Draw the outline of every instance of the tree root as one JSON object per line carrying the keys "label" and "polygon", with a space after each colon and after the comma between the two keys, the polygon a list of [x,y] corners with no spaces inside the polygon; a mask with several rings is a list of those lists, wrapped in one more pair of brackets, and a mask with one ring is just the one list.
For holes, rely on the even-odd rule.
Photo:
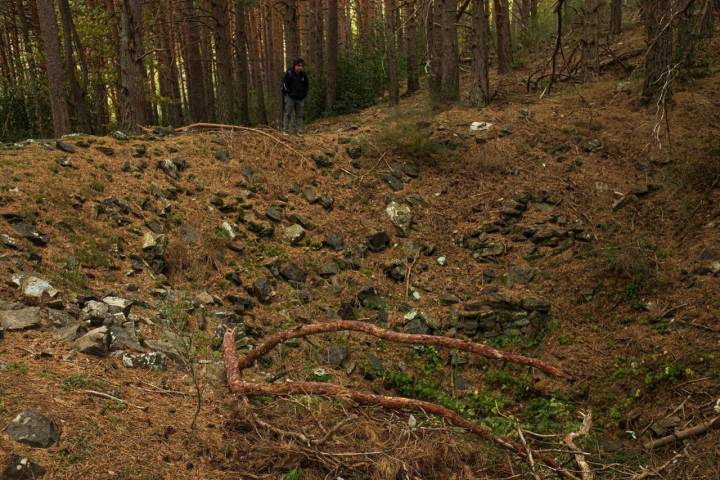
{"label": "tree root", "polygon": [[[486,346],[443,337],[435,337],[427,335],[411,335],[388,331],[362,322],[341,321],[324,324],[313,324],[276,334],[263,344],[250,352],[242,359],[238,360],[235,345],[235,330],[230,330],[225,333],[223,345],[223,353],[228,382],[231,390],[241,396],[319,395],[351,400],[359,404],[377,406],[389,409],[395,409],[429,413],[439,416],[456,426],[465,429],[502,448],[510,451],[527,461],[528,453],[524,447],[510,439],[495,435],[491,430],[467,420],[451,410],[436,404],[420,400],[372,394],[353,390],[339,385],[317,382],[297,382],[278,384],[260,384],[244,381],[241,374],[243,370],[253,365],[254,361],[268,353],[276,345],[289,339],[319,333],[342,330],[351,330],[365,332],[379,337],[406,343],[418,343],[445,346],[456,349],[460,345],[467,351],[472,351],[488,357],[516,361],[521,357],[523,364],[536,366],[537,360],[519,356],[507,357],[509,355]],[[531,451],[532,456],[554,472],[558,477],[568,480],[578,480],[576,476],[561,467],[552,459],[536,451]],[[544,369],[562,375],[560,370],[540,362]],[[365,325],[362,329],[358,324]]]}
{"label": "tree root", "polygon": [[324,333],[342,331],[353,331],[365,333],[369,335],[399,343],[430,345],[471,352],[490,359],[504,360],[510,362],[533,367],[555,377],[566,378],[567,374],[558,368],[540,360],[526,356],[504,352],[483,344],[475,343],[453,338],[440,336],[402,333],[381,328],[366,322],[346,320],[339,320],[334,322],[310,324],[293,329],[280,332],[271,336],[244,357],[239,360],[237,367],[241,370],[251,367],[255,361],[268,353],[277,345],[291,339]]}

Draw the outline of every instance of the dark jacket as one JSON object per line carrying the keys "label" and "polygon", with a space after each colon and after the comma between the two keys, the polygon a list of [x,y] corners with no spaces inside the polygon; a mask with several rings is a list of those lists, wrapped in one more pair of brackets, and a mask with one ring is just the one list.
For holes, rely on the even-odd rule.
{"label": "dark jacket", "polygon": [[287,71],[283,79],[282,92],[288,95],[295,100],[303,100],[307,95],[309,86],[308,77],[304,71],[299,74],[295,73],[294,69],[290,67]]}

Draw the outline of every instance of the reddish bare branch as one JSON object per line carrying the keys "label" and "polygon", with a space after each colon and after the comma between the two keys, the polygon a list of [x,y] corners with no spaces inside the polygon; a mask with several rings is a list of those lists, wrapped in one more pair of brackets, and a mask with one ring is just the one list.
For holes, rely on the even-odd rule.
{"label": "reddish bare branch", "polygon": [[[513,452],[522,458],[527,459],[527,451],[519,444],[507,438],[495,435],[488,429],[469,421],[450,409],[429,402],[407,398],[379,395],[357,391],[339,385],[317,382],[297,382],[277,384],[259,384],[243,381],[241,372],[256,359],[267,353],[277,344],[287,339],[297,337],[300,331],[309,334],[306,327],[317,327],[323,325],[311,325],[275,335],[270,340],[241,360],[238,360],[235,345],[235,332],[231,329],[224,334],[223,352],[228,382],[231,390],[240,396],[264,396],[303,395],[310,394],[349,399],[359,404],[379,406],[384,408],[423,412],[440,416],[455,426],[465,429],[502,448]],[[532,455],[552,470],[561,478],[568,480],[578,480],[575,476],[560,467],[555,461],[536,451],[532,451]],[[438,338],[424,335],[406,335],[410,337],[421,337]],[[332,322],[337,323],[362,323],[360,322]],[[246,360],[253,353],[253,360]],[[414,338],[412,343],[420,343]]]}
{"label": "reddish bare branch", "polygon": [[381,328],[366,322],[358,321],[341,320],[327,323],[316,323],[277,333],[269,337],[265,342],[249,352],[246,356],[239,360],[238,367],[241,370],[251,367],[255,361],[268,353],[277,345],[291,339],[324,333],[342,331],[355,331],[365,333],[380,338],[400,343],[430,345],[466,351],[491,359],[496,359],[533,367],[556,377],[563,377],[567,376],[562,370],[543,361],[525,356],[501,351],[484,344],[475,343],[453,338],[440,336],[401,333]]}

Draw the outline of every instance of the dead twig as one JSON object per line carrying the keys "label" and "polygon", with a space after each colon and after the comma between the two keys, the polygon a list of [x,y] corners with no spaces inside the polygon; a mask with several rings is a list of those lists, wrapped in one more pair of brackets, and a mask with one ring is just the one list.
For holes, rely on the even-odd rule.
{"label": "dead twig", "polygon": [[592,411],[589,409],[587,413],[580,412],[583,421],[580,430],[576,432],[570,432],[565,438],[565,443],[574,453],[575,460],[581,470],[582,480],[593,480],[594,476],[590,467],[586,460],[585,455],[574,443],[575,439],[584,436],[588,435],[592,426]]}
{"label": "dead twig", "polygon": [[84,393],[95,396],[115,401],[141,410],[146,411],[148,407],[139,406],[131,403],[127,401],[106,393],[92,390],[84,390]]}
{"label": "dead twig", "polygon": [[520,440],[526,452],[527,456],[528,463],[530,470],[531,474],[535,480],[541,480],[537,473],[535,467],[535,463],[533,458],[532,451],[528,445],[522,432],[522,429],[517,424],[516,426],[517,432]]}
{"label": "dead twig", "polygon": [[643,480],[652,477],[657,476],[670,465],[676,461],[684,455],[679,453],[663,464],[657,468],[646,470],[632,477],[632,480]]}
{"label": "dead twig", "polygon": [[658,439],[647,442],[642,446],[646,449],[653,449],[661,447],[679,440],[683,440],[695,436],[705,433],[715,426],[720,424],[720,416],[716,416],[716,417],[690,428],[682,430]]}

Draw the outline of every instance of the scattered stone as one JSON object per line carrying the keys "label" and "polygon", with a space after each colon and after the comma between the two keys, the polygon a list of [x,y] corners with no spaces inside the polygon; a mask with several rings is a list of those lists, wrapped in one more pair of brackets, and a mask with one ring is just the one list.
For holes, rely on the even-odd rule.
{"label": "scattered stone", "polygon": [[150,352],[146,353],[136,354],[128,353],[124,353],[122,357],[122,362],[124,367],[133,369],[136,368],[144,368],[154,370],[163,370],[166,368],[167,360],[167,355],[162,352]]}
{"label": "scattered stone", "polygon": [[339,368],[346,362],[349,357],[349,350],[346,346],[342,345],[331,345],[328,349],[327,357],[328,361],[328,364],[334,367]]}
{"label": "scattered stone", "polygon": [[340,233],[334,232],[330,232],[325,235],[323,241],[323,245],[327,246],[333,250],[338,251],[343,250],[345,246],[345,242],[344,238]]}
{"label": "scattered stone", "polygon": [[592,153],[596,151],[600,150],[604,147],[601,141],[597,139],[593,139],[584,143],[582,146],[583,151],[587,153]]}
{"label": "scattered stone", "polygon": [[66,167],[72,167],[73,165],[72,161],[67,157],[63,157],[59,159],[58,158],[57,162],[59,166]]}
{"label": "scattered stone", "polygon": [[130,310],[134,302],[131,300],[113,296],[108,296],[103,298],[102,302],[107,305],[110,314],[122,313],[126,316],[130,315]]}
{"label": "scattered stone", "polygon": [[68,144],[58,140],[57,142],[56,140],[56,148],[61,151],[67,153],[71,154],[76,153],[76,148]]}
{"label": "scattered stone", "polygon": [[40,309],[37,307],[28,307],[15,310],[8,310],[0,311],[0,327],[8,331],[20,331],[40,327],[42,322],[40,314]]}
{"label": "scattered stone", "polygon": [[166,263],[164,258],[167,245],[167,240],[166,236],[162,234],[158,235],[151,232],[145,232],[143,239],[143,243],[142,247],[143,251],[143,257],[154,273],[159,274],[164,272],[166,267]]}
{"label": "scattered stone", "polygon": [[296,288],[305,283],[308,274],[295,264],[291,262],[288,262],[283,265],[280,270],[280,275],[292,285],[296,287]]}
{"label": "scattered stone", "polygon": [[179,171],[175,163],[169,159],[165,159],[158,162],[158,168],[162,169],[168,177],[175,180],[179,178]]}
{"label": "scattered stone", "polygon": [[301,241],[302,241],[305,235],[305,231],[301,225],[293,224],[285,229],[283,236],[283,240],[288,243],[292,245],[297,245]]}
{"label": "scattered stone", "polygon": [[380,252],[384,250],[389,246],[390,242],[390,238],[385,231],[379,231],[368,237],[367,242],[368,249],[373,252]]}
{"label": "scattered stone", "polygon": [[376,289],[372,286],[366,286],[357,293],[357,297],[358,301],[363,307],[373,309],[380,310],[385,308],[386,303],[379,294]]}
{"label": "scattered stone", "polygon": [[380,376],[385,372],[385,368],[381,360],[375,355],[369,352],[365,352],[365,357],[367,368],[365,368],[363,372],[363,376],[368,380],[372,380]]}
{"label": "scattered stone", "polygon": [[413,219],[413,213],[409,206],[405,204],[400,204],[394,201],[392,201],[386,208],[386,212],[394,226],[398,229],[398,233],[402,236],[407,236],[409,232]]}
{"label": "scattered stone", "polygon": [[129,139],[128,135],[123,132],[118,130],[111,133],[110,136],[116,140],[121,141],[125,141],[129,140]]}
{"label": "scattered stone", "polygon": [[625,195],[621,197],[613,203],[612,209],[614,212],[619,210],[638,198],[634,195],[630,194],[629,195]]}
{"label": "scattered stone", "polygon": [[37,231],[35,227],[18,219],[11,215],[8,220],[11,226],[19,235],[37,246],[43,247],[48,244],[48,240],[46,236]]}
{"label": "scattered stone", "polygon": [[38,479],[45,475],[46,471],[42,466],[25,457],[14,454],[12,454],[5,468],[0,475],[0,479],[5,480],[33,480]]}
{"label": "scattered stone", "polygon": [[109,157],[113,157],[115,152],[113,148],[109,147],[101,146],[96,146],[95,149],[99,151],[101,153]]}
{"label": "scattered stone", "polygon": [[328,211],[332,210],[334,205],[334,198],[331,196],[327,194],[322,194],[319,198],[319,202],[323,208],[324,209]]}
{"label": "scattered stone", "polygon": [[91,300],[85,303],[85,304],[80,312],[80,320],[89,324],[94,327],[100,326],[104,324],[106,320],[110,315],[110,307],[105,303],[93,300]]}
{"label": "scattered stone", "polygon": [[28,445],[37,448],[48,448],[57,442],[60,437],[60,433],[56,424],[47,417],[34,410],[25,410],[17,415],[6,428],[6,432],[14,441]]}
{"label": "scattered stone", "polygon": [[406,272],[405,263],[401,260],[394,260],[384,268],[384,274],[389,278],[397,282],[405,282]]}
{"label": "scattered stone", "polygon": [[81,353],[98,356],[104,356],[108,353],[111,342],[111,337],[110,330],[105,326],[101,326],[87,333],[73,342],[72,347],[75,350]]}
{"label": "scattered stone", "polygon": [[16,239],[6,234],[0,234],[0,242],[6,247],[12,249],[19,249],[19,246]]}
{"label": "scattered stone", "polygon": [[351,159],[355,160],[359,159],[362,155],[362,150],[361,146],[355,145],[356,146],[351,146],[346,148],[346,151],[348,155]]}
{"label": "scattered stone", "polygon": [[265,216],[272,221],[276,223],[281,223],[284,218],[284,213],[282,209],[278,206],[269,206],[265,213]]}
{"label": "scattered stone", "polygon": [[404,163],[401,167],[402,172],[409,177],[413,178],[417,178],[419,175],[419,169],[417,165],[413,163]]}
{"label": "scattered stone", "polygon": [[302,188],[302,194],[306,201],[311,204],[317,203],[319,200],[319,198],[315,191],[313,187],[309,186],[307,186]]}
{"label": "scattered stone", "polygon": [[316,155],[312,155],[312,158],[318,168],[330,168],[335,164],[327,156],[323,155],[319,155],[315,154]]}
{"label": "scattered stone", "polygon": [[393,191],[401,191],[404,187],[403,181],[393,175],[389,174],[385,174],[380,177],[388,184]]}
{"label": "scattered stone", "polygon": [[319,269],[318,274],[323,277],[330,277],[336,275],[340,272],[340,267],[336,262],[332,261],[328,261],[321,265]]}
{"label": "scattered stone", "polygon": [[17,285],[22,291],[25,296],[32,299],[39,300],[43,298],[43,297],[51,299],[55,297],[59,292],[47,280],[33,276],[26,276],[21,274],[13,276],[13,283]]}
{"label": "scattered stone", "polygon": [[231,241],[233,241],[237,238],[237,234],[235,230],[231,224],[225,221],[221,225],[221,229],[228,237]]}
{"label": "scattered stone", "polygon": [[441,256],[437,257],[436,261],[440,266],[444,266],[447,264],[447,260],[445,256]]}
{"label": "scattered stone", "polygon": [[262,303],[266,304],[270,302],[275,293],[273,289],[270,281],[267,277],[261,276],[256,279],[253,284],[252,290],[252,294]]}
{"label": "scattered stone", "polygon": [[290,214],[287,218],[291,223],[300,225],[306,230],[311,230],[315,227],[309,220],[299,215],[295,214]]}

